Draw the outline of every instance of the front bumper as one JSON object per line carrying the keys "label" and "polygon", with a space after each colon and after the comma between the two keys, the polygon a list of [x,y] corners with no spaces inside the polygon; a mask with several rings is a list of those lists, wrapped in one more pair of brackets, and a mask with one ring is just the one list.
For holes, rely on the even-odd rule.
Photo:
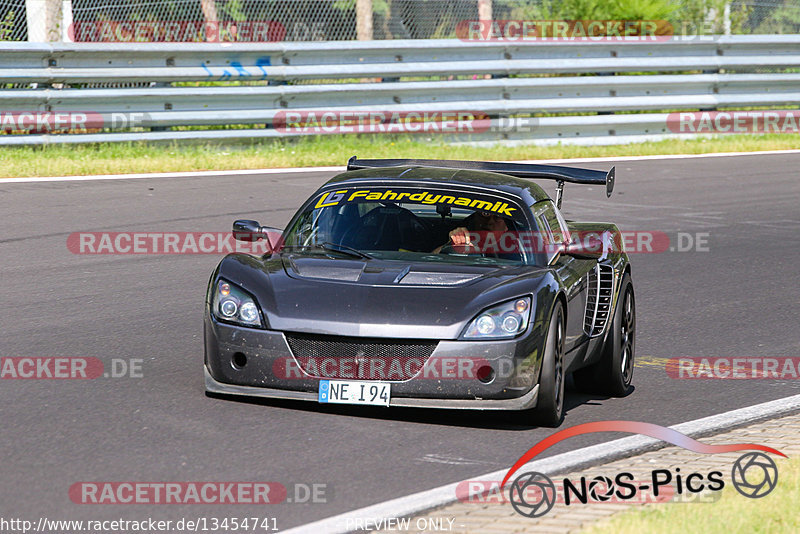
{"label": "front bumper", "polygon": [[[529,392],[518,398],[493,400],[489,399],[462,399],[395,397],[390,398],[389,406],[408,407],[454,409],[503,410],[522,410],[534,407],[537,401],[539,387],[537,383]],[[318,393],[228,384],[219,382],[211,376],[208,367],[204,366],[205,386],[207,392],[219,394],[280,399],[309,401],[318,402]]]}
{"label": "front bumper", "polygon": [[[494,379],[487,383],[482,382],[475,376],[442,376],[418,374],[407,380],[384,380],[392,384],[390,406],[493,410],[521,410],[535,407],[538,394],[538,379],[541,361],[541,324],[532,324],[526,334],[514,340],[494,341],[440,341],[426,363],[441,368],[442,362],[463,359],[478,359],[496,370]],[[345,378],[311,376],[307,374],[290,377],[280,374],[287,360],[296,361],[283,332],[245,328],[219,322],[207,316],[205,320],[205,382],[207,391],[222,394],[314,401],[318,400],[319,381],[324,379],[359,380],[359,377]],[[234,364],[236,355],[244,355],[247,363],[243,366]]]}

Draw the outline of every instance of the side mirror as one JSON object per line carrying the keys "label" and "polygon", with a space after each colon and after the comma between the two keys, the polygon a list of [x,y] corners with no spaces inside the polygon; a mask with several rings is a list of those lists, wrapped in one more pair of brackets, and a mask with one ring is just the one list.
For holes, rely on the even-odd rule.
{"label": "side mirror", "polygon": [[604,259],[608,252],[605,240],[598,235],[588,235],[581,239],[571,241],[563,246],[562,253],[577,259],[596,260]]}
{"label": "side mirror", "polygon": [[234,221],[232,230],[234,238],[237,240],[250,242],[259,240],[266,236],[266,231],[257,221],[251,220],[238,220]]}
{"label": "side mirror", "polygon": [[[232,232],[235,239],[240,241],[253,242],[258,241],[262,239],[266,239],[270,251],[275,249],[279,240],[278,236],[282,234],[281,230],[276,228],[260,226],[259,222],[252,220],[236,220],[233,224]],[[272,233],[272,239],[269,237]]]}

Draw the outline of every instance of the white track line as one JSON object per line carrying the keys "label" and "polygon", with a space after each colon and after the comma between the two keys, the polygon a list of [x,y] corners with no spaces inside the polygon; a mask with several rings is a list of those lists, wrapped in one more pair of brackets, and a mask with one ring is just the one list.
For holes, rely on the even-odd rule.
{"label": "white track line", "polygon": [[697,154],[681,154],[626,156],[614,157],[616,156],[601,157],[556,159],[546,160],[532,160],[518,161],[518,163],[543,163],[547,164],[572,163],[608,162],[627,161],[667,160],[684,159],[694,159],[724,157],[783,155],[800,154],[800,149],[788,149],[786,150],[756,151],[752,152],[728,152]]}
{"label": "white track line", "polygon": [[[346,166],[325,166],[322,167],[284,168],[202,171],[101,175],[50,177],[0,178],[0,184],[17,183],[56,182],[110,180],[177,178],[248,175],[291,174],[319,172],[342,172],[346,170]],[[754,152],[736,152],[697,154],[655,155],[608,157],[514,161],[518,163],[558,164],[633,161],[687,159],[748,156],[783,155],[796,154],[800,153],[800,149],[786,150],[760,151]]]}
{"label": "white track line", "polygon": [[[456,488],[461,481],[359,509],[287,530],[286,534],[299,534],[324,532],[330,534],[350,532],[356,520],[404,517],[456,502]],[[520,468],[517,472],[536,471],[549,475],[561,473],[592,465],[603,463],[649,449],[668,444],[653,438],[635,435],[533,461]],[[692,437],[713,433],[752,422],[800,410],[800,394],[789,397],[723,413],[675,425],[670,428]],[[507,468],[468,479],[478,481],[501,481],[505,475]]]}
{"label": "white track line", "polygon": [[182,178],[248,175],[289,174],[321,172],[342,172],[346,171],[346,166],[327,166],[324,167],[286,168],[264,169],[242,169],[232,170],[196,171],[153,173],[123,174],[51,177],[0,178],[0,185],[8,183],[63,182],[78,181],[118,180],[141,179]]}

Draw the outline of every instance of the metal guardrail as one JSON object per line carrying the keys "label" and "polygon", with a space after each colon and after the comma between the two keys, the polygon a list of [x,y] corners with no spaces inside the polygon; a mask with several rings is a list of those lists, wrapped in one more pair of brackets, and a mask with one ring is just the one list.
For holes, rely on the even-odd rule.
{"label": "metal guardrail", "polygon": [[[664,114],[630,112],[710,109],[726,106],[793,106],[800,103],[800,73],[784,71],[800,67],[800,35],[698,37],[660,42],[529,43],[465,42],[454,40],[244,44],[66,44],[0,43],[0,86],[31,84],[31,88],[0,89],[0,112],[91,112],[104,116],[116,113],[142,113],[138,127],[161,129],[180,126],[266,125],[262,128],[197,131],[141,131],[118,133],[0,135],[0,144],[29,144],[143,140],[241,140],[298,135],[269,128],[276,116],[291,110],[422,112],[469,110],[483,113],[495,119],[490,129],[478,133],[450,135],[456,141],[529,140],[544,142],[604,142],[669,135]],[[503,118],[541,113],[567,115],[539,118],[517,129]],[[402,77],[454,77],[468,74],[480,79],[429,81],[398,81]],[[151,86],[134,88],[75,88],[84,84],[118,84],[146,83]],[[175,82],[232,82],[208,87],[181,87],[163,86]],[[340,79],[343,83],[287,85],[294,81]],[[603,112],[588,117],[569,114]],[[663,74],[695,71],[699,74]]]}

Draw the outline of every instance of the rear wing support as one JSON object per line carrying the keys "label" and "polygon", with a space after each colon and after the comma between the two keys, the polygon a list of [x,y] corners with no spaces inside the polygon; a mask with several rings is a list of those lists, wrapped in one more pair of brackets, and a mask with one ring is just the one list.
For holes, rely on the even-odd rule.
{"label": "rear wing support", "polygon": [[563,196],[564,180],[557,180],[556,195],[556,205],[560,210],[561,206]]}

